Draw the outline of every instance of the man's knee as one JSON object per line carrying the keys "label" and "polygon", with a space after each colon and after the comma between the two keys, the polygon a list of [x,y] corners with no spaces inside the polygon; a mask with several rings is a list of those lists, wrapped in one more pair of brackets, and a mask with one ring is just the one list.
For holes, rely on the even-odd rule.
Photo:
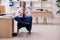
{"label": "man's knee", "polygon": [[17,21],[21,21],[21,19],[22,18],[18,17],[13,18]]}
{"label": "man's knee", "polygon": [[20,18],[18,17],[13,18],[16,20]]}
{"label": "man's knee", "polygon": [[32,20],[32,16],[28,17],[26,18],[31,21]]}
{"label": "man's knee", "polygon": [[32,19],[32,16],[28,17],[31,19]]}

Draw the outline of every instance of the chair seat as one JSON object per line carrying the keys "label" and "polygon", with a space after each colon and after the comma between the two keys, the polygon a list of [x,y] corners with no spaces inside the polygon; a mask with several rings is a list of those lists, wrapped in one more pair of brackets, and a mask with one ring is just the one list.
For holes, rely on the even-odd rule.
{"label": "chair seat", "polygon": [[22,24],[18,22],[18,26],[25,27],[29,25],[31,24],[28,22],[24,22],[26,23]]}

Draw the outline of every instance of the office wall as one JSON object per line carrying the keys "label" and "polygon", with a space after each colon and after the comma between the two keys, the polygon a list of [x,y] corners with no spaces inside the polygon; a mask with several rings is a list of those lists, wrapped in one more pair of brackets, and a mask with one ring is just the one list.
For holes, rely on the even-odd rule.
{"label": "office wall", "polygon": [[56,14],[58,9],[59,9],[56,5],[56,0],[52,0],[52,9],[54,17],[60,17],[60,16]]}
{"label": "office wall", "polygon": [[9,0],[1,0],[1,5],[5,6],[5,13],[9,13]]}
{"label": "office wall", "polygon": [[[9,0],[2,0],[2,5],[6,6],[5,7],[5,13],[13,13],[15,11],[10,11],[9,4]],[[54,17],[57,17],[59,15],[56,15],[56,12],[58,8],[57,8],[56,4],[56,0],[52,0],[52,9]],[[14,10],[15,10],[15,9],[14,8]]]}

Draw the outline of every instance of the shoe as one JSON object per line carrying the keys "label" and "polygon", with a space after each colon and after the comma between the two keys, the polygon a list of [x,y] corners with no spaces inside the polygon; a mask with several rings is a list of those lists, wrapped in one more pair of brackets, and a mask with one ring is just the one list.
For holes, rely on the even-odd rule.
{"label": "shoe", "polygon": [[18,33],[12,33],[12,36],[15,37],[16,37]]}
{"label": "shoe", "polygon": [[31,31],[29,31],[29,34],[31,34]]}
{"label": "shoe", "polygon": [[31,34],[30,30],[28,33],[27,31],[27,35],[30,35]]}

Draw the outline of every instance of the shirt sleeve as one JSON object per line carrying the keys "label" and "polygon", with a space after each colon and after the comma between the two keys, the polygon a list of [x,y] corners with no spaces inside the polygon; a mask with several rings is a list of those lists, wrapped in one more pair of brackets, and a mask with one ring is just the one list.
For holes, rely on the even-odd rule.
{"label": "shirt sleeve", "polygon": [[27,15],[30,16],[31,16],[31,12],[30,9],[27,9]]}
{"label": "shirt sleeve", "polygon": [[15,16],[19,16],[20,15],[20,11],[19,8],[16,12]]}

